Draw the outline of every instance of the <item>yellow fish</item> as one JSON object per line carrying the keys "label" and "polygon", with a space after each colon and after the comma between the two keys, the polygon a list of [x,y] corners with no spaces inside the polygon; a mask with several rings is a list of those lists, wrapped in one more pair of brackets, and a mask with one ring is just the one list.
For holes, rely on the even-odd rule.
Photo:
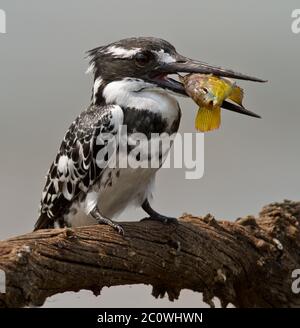
{"label": "yellow fish", "polygon": [[180,76],[180,80],[183,84],[187,93],[199,106],[198,112],[196,117],[195,124],[196,129],[202,132],[210,131],[219,128],[221,123],[221,106],[224,100],[228,99],[242,106],[243,94],[243,90],[230,80],[226,78],[223,78],[212,75],[200,74],[190,74],[183,77]]}

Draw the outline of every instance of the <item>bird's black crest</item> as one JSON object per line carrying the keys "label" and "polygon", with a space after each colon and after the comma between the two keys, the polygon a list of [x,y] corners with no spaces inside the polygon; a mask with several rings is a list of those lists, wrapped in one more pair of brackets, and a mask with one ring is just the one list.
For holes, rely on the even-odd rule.
{"label": "bird's black crest", "polygon": [[100,46],[87,51],[87,56],[92,60],[96,59],[98,55],[103,55],[106,49],[112,46],[121,47],[125,49],[140,48],[147,50],[156,50],[158,51],[162,49],[166,52],[171,53],[176,51],[175,47],[167,41],[159,38],[151,37],[131,37],[133,38],[128,38],[117,41],[104,46]]}
{"label": "bird's black crest", "polygon": [[135,48],[140,48],[143,50],[151,50],[158,51],[163,50],[167,53],[175,53],[176,51],[175,47],[167,41],[159,38],[151,37],[131,37],[133,38],[128,38],[117,41],[104,46],[100,46],[92,49],[86,52],[87,56],[86,56],[89,60],[90,70],[97,74],[96,66],[100,64],[101,60],[105,60],[106,58],[111,56],[107,51],[111,46],[117,47],[128,50]]}

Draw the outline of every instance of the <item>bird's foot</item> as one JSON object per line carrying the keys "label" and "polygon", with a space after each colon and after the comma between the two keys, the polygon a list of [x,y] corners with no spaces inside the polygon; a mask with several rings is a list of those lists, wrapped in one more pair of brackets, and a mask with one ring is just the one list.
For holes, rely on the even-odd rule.
{"label": "bird's foot", "polygon": [[94,209],[91,213],[92,216],[94,217],[98,224],[105,224],[110,226],[117,231],[120,235],[124,236],[124,231],[123,227],[112,220],[108,218],[101,215],[98,209]]}
{"label": "bird's foot", "polygon": [[178,220],[176,218],[165,216],[155,211],[150,205],[148,199],[145,199],[145,200],[142,205],[143,210],[150,216],[141,220],[141,221],[148,220],[152,220],[157,221],[168,224],[174,223],[172,224],[178,224]]}
{"label": "bird's foot", "polygon": [[124,230],[123,227],[119,224],[116,223],[112,221],[111,225],[110,223],[109,225],[115,229],[121,236],[124,236],[125,232],[124,234]]}
{"label": "bird's foot", "polygon": [[144,221],[148,221],[151,220],[161,222],[165,224],[178,224],[178,220],[176,218],[164,216],[165,215],[159,215],[147,217],[140,220],[140,222]]}

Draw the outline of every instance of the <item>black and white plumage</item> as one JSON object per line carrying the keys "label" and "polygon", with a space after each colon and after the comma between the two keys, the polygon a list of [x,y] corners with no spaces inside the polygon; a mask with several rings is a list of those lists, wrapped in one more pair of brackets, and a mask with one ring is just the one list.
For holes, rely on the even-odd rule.
{"label": "black and white plumage", "polygon": [[[104,146],[97,142],[102,135],[108,133],[114,135],[118,134],[120,125],[126,125],[128,138],[135,132],[143,133],[149,138],[152,133],[167,133],[171,135],[178,130],[181,113],[177,100],[169,92],[185,95],[185,91],[180,83],[168,77],[168,74],[180,72],[204,72],[236,77],[237,73],[209,66],[200,62],[193,61],[178,54],[173,46],[164,40],[153,38],[130,38],[113,43],[103,47],[99,47],[89,51],[90,61],[90,70],[94,75],[94,81],[91,105],[77,117],[68,130],[64,138],[57,155],[49,170],[45,187],[43,192],[40,209],[40,216],[34,229],[51,228],[57,226],[76,226],[100,223],[109,224],[122,233],[122,228],[111,220],[132,202],[141,207],[153,218],[164,220],[168,219],[153,210],[149,204],[149,200],[157,168],[125,168],[98,166],[97,155]],[[239,73],[238,78],[246,78]]]}
{"label": "black and white plumage", "polygon": [[93,184],[100,176],[102,171],[96,162],[96,154],[101,149],[101,145],[97,145],[96,141],[98,136],[102,133],[115,133],[117,127],[122,118],[122,112],[120,108],[114,105],[104,106],[91,105],[88,109],[80,114],[70,127],[65,136],[55,160],[51,166],[47,176],[46,184],[43,192],[41,204],[41,214],[37,226],[41,225],[44,227],[53,227],[55,222],[59,222],[60,226],[69,225],[73,224],[67,219],[77,213],[80,207],[80,203],[84,201]]}

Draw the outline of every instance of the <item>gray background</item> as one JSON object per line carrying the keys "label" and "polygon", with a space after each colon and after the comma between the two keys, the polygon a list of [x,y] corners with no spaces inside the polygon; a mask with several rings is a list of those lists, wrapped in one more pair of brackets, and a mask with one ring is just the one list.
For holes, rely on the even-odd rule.
{"label": "gray background", "polygon": [[[0,6],[7,13],[7,35],[0,34],[0,115],[1,183],[0,188],[1,218],[0,239],[30,231],[37,217],[37,209],[45,174],[54,156],[66,129],[79,112],[88,105],[92,86],[91,76],[84,74],[88,63],[84,60],[84,51],[124,37],[141,35],[162,37],[174,44],[179,52],[191,57],[268,79],[268,84],[240,83],[246,90],[245,105],[263,116],[262,121],[231,113],[223,113],[222,129],[205,136],[205,174],[201,180],[185,180],[183,169],[163,169],[158,176],[155,197],[155,207],[165,213],[178,215],[186,211],[201,215],[210,212],[219,218],[235,218],[247,214],[257,214],[264,204],[286,198],[299,200],[300,173],[299,124],[299,76],[300,36],[291,32],[291,10],[300,7],[299,1],[211,1],[145,1],[141,0],[121,1],[21,1],[7,0],[1,1]],[[201,295],[183,291],[179,302],[171,303],[166,300],[154,300],[150,295],[150,288],[143,286],[104,289],[102,295],[96,299],[90,292],[70,293],[56,296],[47,301],[46,306],[202,306]],[[180,98],[183,114],[180,131],[193,131],[196,107],[191,100]],[[140,219],[143,215],[141,211],[131,211],[124,214],[123,218]]]}

